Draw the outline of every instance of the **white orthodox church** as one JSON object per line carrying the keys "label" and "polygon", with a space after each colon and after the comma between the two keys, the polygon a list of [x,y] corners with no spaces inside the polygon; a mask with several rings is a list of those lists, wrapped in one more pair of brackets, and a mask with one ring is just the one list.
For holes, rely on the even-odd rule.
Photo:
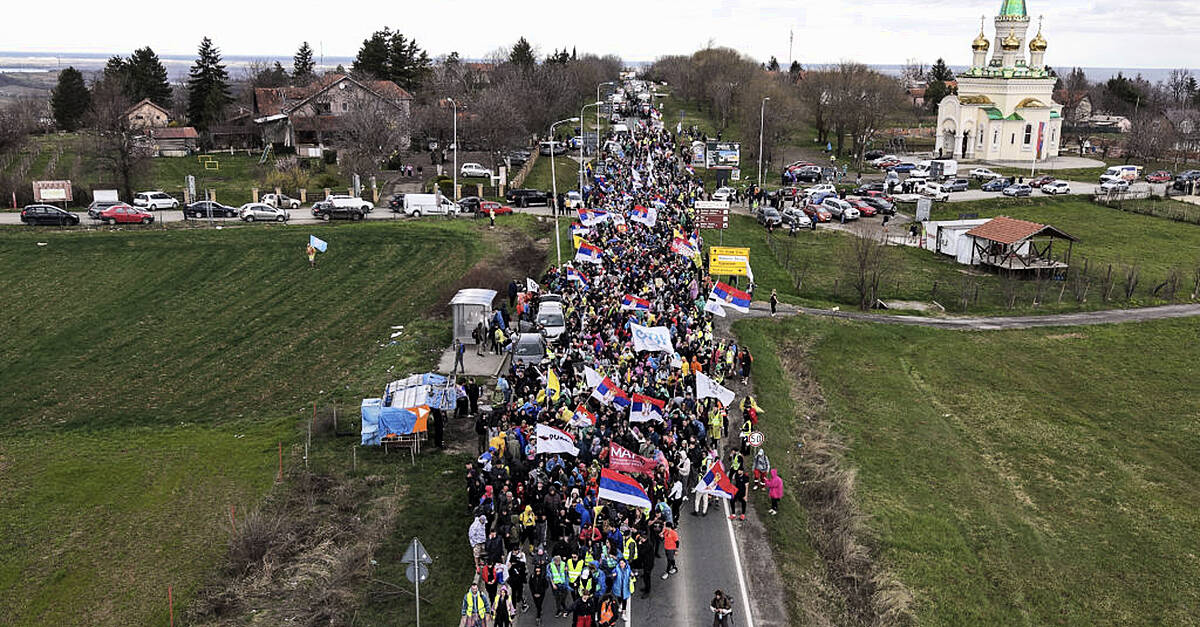
{"label": "white orthodox church", "polygon": [[1000,13],[994,18],[996,49],[988,60],[991,42],[985,37],[982,20],[980,32],[972,44],[973,58],[971,68],[957,77],[957,94],[947,96],[939,103],[937,118],[936,153],[946,157],[992,161],[1031,161],[1057,157],[1061,138],[1062,106],[1051,100],[1056,79],[1049,75],[1044,60],[1047,43],[1042,34],[1040,20],[1037,35],[1026,43],[1030,19],[1027,14],[1025,0],[1003,0]]}

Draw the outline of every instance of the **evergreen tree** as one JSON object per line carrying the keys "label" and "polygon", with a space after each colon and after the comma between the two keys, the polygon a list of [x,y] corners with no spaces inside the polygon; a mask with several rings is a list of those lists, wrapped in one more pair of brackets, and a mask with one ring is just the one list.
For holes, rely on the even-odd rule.
{"label": "evergreen tree", "polygon": [[929,71],[929,79],[930,83],[941,81],[950,81],[954,80],[955,76],[953,72],[948,66],[942,58],[938,58]]}
{"label": "evergreen tree", "polygon": [[213,124],[220,120],[225,108],[233,101],[229,90],[227,70],[221,62],[220,52],[212,43],[210,38],[204,37],[198,50],[198,58],[189,73],[188,88],[188,116],[191,124],[201,131],[205,131]]}
{"label": "evergreen tree", "polygon": [[949,90],[945,82],[941,80],[931,80],[926,89],[924,97],[924,106],[931,111],[936,111],[939,103],[949,92]]}
{"label": "evergreen tree", "polygon": [[420,48],[414,39],[408,39],[398,32],[394,32],[389,45],[387,65],[388,73],[383,77],[410,91],[416,91],[431,72],[431,62],[426,51]]}
{"label": "evergreen tree", "polygon": [[157,105],[169,110],[172,105],[172,90],[168,80],[168,72],[154,51],[149,46],[134,51],[125,64],[130,98],[135,102],[148,98]]}
{"label": "evergreen tree", "polygon": [[77,130],[90,105],[90,93],[86,87],[82,73],[71,66],[59,72],[57,84],[52,93],[51,103],[53,114],[57,127],[62,130],[73,131]]}
{"label": "evergreen tree", "polygon": [[113,56],[108,59],[103,72],[105,78],[112,78],[119,77],[123,78],[127,69],[125,59],[119,56]]}
{"label": "evergreen tree", "polygon": [[797,61],[793,60],[789,69],[789,74],[793,77],[798,76],[803,70],[801,64]]}
{"label": "evergreen tree", "polygon": [[772,55],[769,60],[766,66],[767,71],[776,72],[780,71],[780,65],[776,57]]}
{"label": "evergreen tree", "polygon": [[389,27],[379,31],[375,31],[368,39],[364,40],[352,65],[352,69],[357,73],[383,80],[388,78],[389,72],[389,58],[392,33]]}
{"label": "evergreen tree", "polygon": [[509,62],[521,68],[530,68],[536,65],[536,58],[532,46],[523,35],[514,45],[510,51]]}
{"label": "evergreen tree", "polygon": [[545,63],[550,64],[567,64],[570,60],[570,55],[565,50],[559,51],[556,49],[551,55],[547,56]]}
{"label": "evergreen tree", "polygon": [[315,63],[313,57],[313,52],[307,41],[304,41],[293,58],[293,80],[298,84],[305,85],[311,82],[315,79]]}

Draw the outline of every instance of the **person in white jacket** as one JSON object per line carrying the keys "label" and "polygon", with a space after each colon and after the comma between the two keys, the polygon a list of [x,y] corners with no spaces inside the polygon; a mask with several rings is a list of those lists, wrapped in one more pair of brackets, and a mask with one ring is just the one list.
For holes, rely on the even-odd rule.
{"label": "person in white jacket", "polygon": [[478,560],[482,554],[487,537],[486,525],[486,516],[479,515],[470,526],[468,532],[468,540],[472,547],[474,557]]}

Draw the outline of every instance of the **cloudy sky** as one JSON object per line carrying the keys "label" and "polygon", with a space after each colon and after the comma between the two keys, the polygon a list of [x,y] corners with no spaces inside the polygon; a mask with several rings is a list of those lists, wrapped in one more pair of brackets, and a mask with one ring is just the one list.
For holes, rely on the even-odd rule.
{"label": "cloudy sky", "polygon": [[[307,3],[247,2],[243,0],[210,0],[177,9],[170,3],[130,0],[116,4],[86,0],[58,0],[48,16],[46,4],[16,1],[5,6],[6,28],[0,42],[2,51],[123,53],[147,44],[161,54],[192,54],[201,36],[208,35],[229,55],[289,55],[303,39],[329,56],[353,56],[368,32],[386,25],[412,36],[434,56],[457,50],[464,57],[479,58],[525,34],[542,52],[574,45],[581,51],[617,54],[628,60],[645,61],[666,54],[691,52],[707,43],[733,47],[763,61],[773,54],[786,63],[789,31],[795,31],[794,58],[809,64],[849,59],[878,64],[899,64],[912,57],[928,63],[940,55],[953,65],[966,65],[980,15],[994,16],[1001,0],[731,0],[564,2],[545,0],[488,1],[480,0],[327,3],[318,11]],[[1050,44],[1046,62],[1055,66],[1124,67],[1172,67],[1200,65],[1200,38],[1193,29],[1200,21],[1200,2],[1187,0],[1028,0],[1030,16],[1045,15],[1045,34]]]}

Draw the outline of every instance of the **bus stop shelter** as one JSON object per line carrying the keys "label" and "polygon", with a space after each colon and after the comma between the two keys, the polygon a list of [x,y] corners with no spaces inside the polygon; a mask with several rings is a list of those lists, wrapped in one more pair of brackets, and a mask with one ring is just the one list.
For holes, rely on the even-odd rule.
{"label": "bus stop shelter", "polygon": [[453,318],[453,338],[468,344],[473,344],[472,332],[481,321],[486,325],[493,312],[492,304],[497,294],[495,290],[476,288],[469,288],[458,291],[450,302]]}

